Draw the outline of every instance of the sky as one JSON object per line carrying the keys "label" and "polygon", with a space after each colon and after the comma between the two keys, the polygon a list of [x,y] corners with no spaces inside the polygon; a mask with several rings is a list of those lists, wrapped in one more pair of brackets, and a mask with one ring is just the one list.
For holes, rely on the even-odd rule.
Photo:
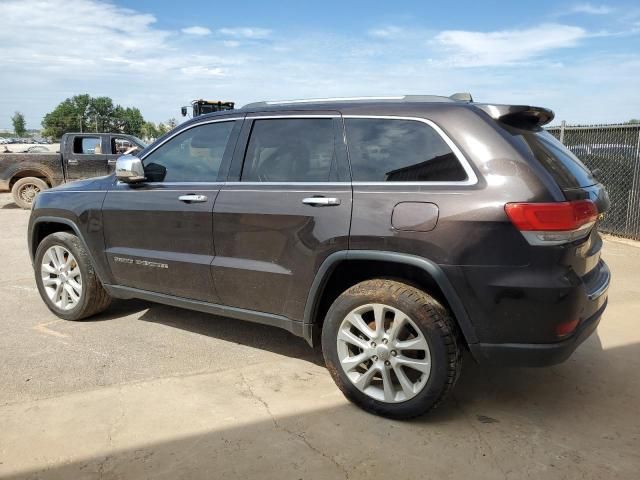
{"label": "sky", "polygon": [[640,4],[633,0],[596,3],[561,1],[472,1],[440,2],[397,0],[390,2],[357,1],[265,1],[53,0],[0,0],[0,128],[9,128],[14,111],[24,112],[29,128],[39,128],[43,116],[66,98],[79,93],[111,97],[116,104],[139,107],[146,120],[165,121],[172,117],[180,119],[180,107],[197,98],[229,100],[241,105],[252,101],[346,96],[471,93],[477,102],[538,105],[554,109],[557,123],[612,123],[640,117]]}

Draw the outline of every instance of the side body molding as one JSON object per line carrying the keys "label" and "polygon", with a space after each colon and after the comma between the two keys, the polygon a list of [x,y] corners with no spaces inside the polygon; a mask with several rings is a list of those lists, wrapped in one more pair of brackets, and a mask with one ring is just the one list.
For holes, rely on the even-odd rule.
{"label": "side body molding", "polygon": [[347,250],[333,253],[323,262],[318,271],[310,289],[305,307],[303,323],[303,336],[309,344],[313,345],[313,326],[314,317],[327,282],[333,270],[340,262],[350,260],[365,260],[382,261],[413,266],[421,269],[431,276],[443,293],[453,312],[467,343],[471,344],[478,343],[474,328],[460,298],[444,272],[437,264],[425,258],[418,256],[385,251],[369,250]]}

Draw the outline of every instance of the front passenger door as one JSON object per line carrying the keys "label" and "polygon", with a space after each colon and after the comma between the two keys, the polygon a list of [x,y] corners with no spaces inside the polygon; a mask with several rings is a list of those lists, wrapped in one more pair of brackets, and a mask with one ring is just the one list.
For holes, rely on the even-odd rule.
{"label": "front passenger door", "polygon": [[116,183],[106,196],[103,206],[103,215],[106,256],[116,283],[123,286],[197,300],[216,302],[210,268],[214,255],[212,209],[221,186],[218,177],[226,175],[225,165],[231,158],[242,120],[237,118],[227,118],[189,126],[175,134],[143,158],[146,180],[143,184]]}

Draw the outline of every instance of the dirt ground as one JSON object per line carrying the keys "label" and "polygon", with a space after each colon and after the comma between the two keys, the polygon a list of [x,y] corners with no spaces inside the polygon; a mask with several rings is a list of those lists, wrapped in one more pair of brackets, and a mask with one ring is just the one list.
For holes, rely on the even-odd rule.
{"label": "dirt ground", "polygon": [[0,478],[86,479],[90,478],[325,479],[406,479],[639,479],[640,463],[640,246],[632,242],[606,241],[604,255],[613,273],[609,305],[598,331],[565,364],[545,369],[482,368],[467,357],[460,380],[449,400],[432,414],[409,422],[390,421],[367,414],[347,402],[334,385],[319,356],[300,339],[278,329],[138,301],[118,302],[105,314],[86,322],[67,322],[52,316],[38,296],[26,247],[26,228],[29,212],[14,207],[8,194],[0,194],[0,295],[3,307],[0,312]]}

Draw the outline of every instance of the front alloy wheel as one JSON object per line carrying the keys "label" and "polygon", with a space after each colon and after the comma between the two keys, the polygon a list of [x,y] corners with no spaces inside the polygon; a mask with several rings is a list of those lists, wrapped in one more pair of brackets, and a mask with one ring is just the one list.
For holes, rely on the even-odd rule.
{"label": "front alloy wheel", "polygon": [[95,271],[90,257],[82,241],[75,235],[69,232],[58,232],[46,236],[39,244],[36,250],[34,261],[36,282],[40,295],[49,309],[60,318],[71,320],[82,320],[105,310],[109,305],[111,298],[102,285]]}
{"label": "front alloy wheel", "polygon": [[43,256],[40,270],[44,289],[48,297],[54,305],[62,310],[72,310],[78,303],[82,294],[82,275],[77,261],[73,254],[63,246],[55,245],[46,250]]}

